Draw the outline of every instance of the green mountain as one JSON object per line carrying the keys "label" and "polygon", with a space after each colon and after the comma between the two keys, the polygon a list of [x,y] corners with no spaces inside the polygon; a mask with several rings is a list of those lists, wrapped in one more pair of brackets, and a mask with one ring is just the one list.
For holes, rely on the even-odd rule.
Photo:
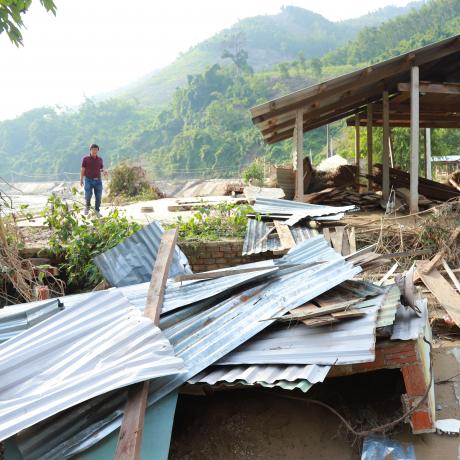
{"label": "green mountain", "polygon": [[331,22],[320,15],[302,8],[291,6],[283,7],[278,14],[252,17],[238,21],[234,26],[220,32],[182,54],[171,64],[160,70],[153,72],[127,87],[111,93],[110,96],[135,98],[143,105],[149,106],[168,103],[176,88],[185,84],[189,74],[201,73],[208,66],[218,63],[223,64],[221,57],[224,49],[234,52],[238,47],[248,52],[248,64],[257,71],[270,69],[278,63],[295,59],[300,52],[308,59],[322,56],[326,53],[339,47],[349,40],[355,38],[359,31],[365,27],[377,25],[388,19],[398,16],[420,6],[423,2],[414,2],[404,7],[388,6],[361,17],[339,22]]}
{"label": "green mountain", "polygon": [[365,28],[361,30],[355,39],[344,46],[326,54],[322,60],[324,64],[336,65],[368,63],[378,62],[428,44],[459,33],[460,29],[460,0],[430,0],[418,9],[412,9],[408,14],[389,20],[378,26]]}

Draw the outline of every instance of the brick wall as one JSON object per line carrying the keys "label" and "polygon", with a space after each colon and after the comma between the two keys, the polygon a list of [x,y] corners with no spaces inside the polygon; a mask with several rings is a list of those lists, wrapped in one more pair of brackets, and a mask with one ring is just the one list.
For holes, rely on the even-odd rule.
{"label": "brick wall", "polygon": [[247,256],[242,256],[243,240],[226,240],[224,241],[194,242],[188,241],[179,241],[178,244],[187,257],[194,272],[199,272],[212,270],[229,267],[241,264],[274,258],[273,252],[266,252],[259,254]]}

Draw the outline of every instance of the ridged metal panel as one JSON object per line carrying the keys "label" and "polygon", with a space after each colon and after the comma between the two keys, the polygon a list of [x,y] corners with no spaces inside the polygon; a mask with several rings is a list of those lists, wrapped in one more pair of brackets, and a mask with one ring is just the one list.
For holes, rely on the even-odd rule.
{"label": "ridged metal panel", "polygon": [[257,198],[253,208],[257,213],[269,215],[285,215],[290,218],[285,222],[288,225],[293,225],[302,219],[308,217],[317,220],[321,220],[324,216],[324,220],[339,220],[344,217],[343,213],[357,209],[355,205],[350,205],[338,207],[332,206],[310,204],[278,199]]}
{"label": "ridged metal panel", "polygon": [[395,317],[397,310],[400,305],[400,297],[401,295],[399,287],[395,284],[388,287],[384,296],[384,299],[382,303],[378,314],[377,323],[377,328],[394,325],[395,321]]}
{"label": "ridged metal panel", "polygon": [[[307,268],[288,273],[261,283],[208,308],[202,304],[194,305],[161,317],[160,327],[173,346],[177,356],[183,359],[188,371],[175,377],[163,377],[153,380],[150,387],[149,406],[200,372],[270,325],[272,321],[267,319],[281,314],[308,301],[360,272],[360,268],[352,265],[335,252],[322,237],[315,237],[296,246],[296,253],[302,264],[318,260],[328,261],[318,267]],[[64,420],[58,417],[23,433],[19,442],[19,446],[25,458],[36,458],[37,448],[44,452],[53,452],[45,458],[65,458],[86,449],[120,427],[124,396],[116,394],[104,397],[77,407],[66,413]],[[80,411],[86,413],[85,424],[77,424],[74,430],[68,420],[82,420],[76,415]],[[58,432],[64,423],[68,428],[65,437],[54,438],[53,433]],[[92,410],[92,404],[106,405],[106,410],[99,412]]]}
{"label": "ridged metal panel", "polygon": [[300,366],[296,365],[243,365],[239,366],[214,366],[205,370],[187,381],[191,384],[203,383],[213,385],[222,382],[230,383],[241,382],[248,384],[256,384],[260,383],[273,384],[281,381],[294,382],[301,380],[306,380],[312,384],[324,381],[329,371],[331,366],[311,365]]}
{"label": "ridged metal panel", "polygon": [[394,324],[391,340],[416,340],[419,336],[423,334],[424,328],[427,323],[428,314],[427,299],[425,298],[415,300],[416,306],[421,310],[421,316],[418,316],[411,308],[407,308],[401,305],[398,307]]}
{"label": "ridged metal panel", "polygon": [[[269,229],[268,223],[262,220],[252,218],[248,218],[247,227],[243,247],[242,255],[247,255],[256,254],[268,251],[274,251],[282,249],[281,242],[275,230],[268,237],[264,238]],[[318,231],[301,225],[291,226],[290,230],[296,243],[297,244],[320,234]]]}
{"label": "ridged metal panel", "polygon": [[373,306],[364,308],[366,315],[363,317],[341,322],[335,325],[324,327],[309,328],[302,324],[298,324],[272,328],[260,334],[220,360],[217,364],[221,365],[266,364],[278,363],[289,364],[313,364],[332,365],[360,363],[375,361],[375,326],[379,306]]}
{"label": "ridged metal panel", "polygon": [[[113,248],[95,257],[94,261],[106,280],[113,286],[119,287],[146,282],[150,280],[154,264],[159,248],[162,236],[164,231],[160,224],[156,222],[152,222]],[[170,277],[186,273],[192,273],[189,263],[184,253],[176,246],[169,274]]]}
{"label": "ridged metal panel", "polygon": [[184,371],[183,360],[175,356],[171,345],[157,326],[149,319],[143,316],[138,309],[131,307],[123,296],[115,292],[95,292],[89,300],[71,309],[66,309],[40,323],[25,333],[17,336],[0,345],[0,441],[59,412],[96,396],[137,382]]}
{"label": "ridged metal panel", "polygon": [[39,323],[62,310],[63,306],[58,299],[46,301],[32,308],[30,308],[28,304],[24,304],[14,307],[8,307],[0,309],[0,343],[6,341],[22,332]]}
{"label": "ridged metal panel", "polygon": [[[229,268],[228,270],[243,268],[267,267],[267,270],[263,270],[211,279],[195,281],[179,282],[168,281],[162,311],[162,315],[178,308],[218,296],[243,285],[253,282],[270,274],[275,274],[281,267],[275,266],[272,260],[267,260]],[[110,289],[106,292],[118,292],[125,296],[132,305],[143,311],[146,301],[149,282],[139,284]],[[5,307],[4,311],[11,311],[10,316],[17,310],[21,311],[32,311],[48,308],[49,300]],[[81,302],[91,299],[93,293],[82,293],[59,298],[66,308],[71,308]],[[0,340],[4,332],[5,340],[21,332],[24,321],[3,327],[0,315]],[[57,300],[52,304],[57,304]]]}

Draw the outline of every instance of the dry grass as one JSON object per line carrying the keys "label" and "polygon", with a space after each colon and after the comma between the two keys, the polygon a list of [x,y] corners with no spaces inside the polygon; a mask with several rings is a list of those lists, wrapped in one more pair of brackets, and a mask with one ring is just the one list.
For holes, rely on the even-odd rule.
{"label": "dry grass", "polygon": [[[48,277],[48,286],[52,294],[63,295],[64,291],[64,283],[50,275],[46,267],[34,266],[30,260],[22,258],[20,254],[20,250],[24,245],[24,241],[17,225],[14,213],[7,216],[0,214],[0,298],[7,303],[36,300],[37,293],[37,288],[43,286],[45,276]],[[3,207],[8,206],[8,200],[1,195]],[[11,285],[13,288],[13,293],[11,293]]]}
{"label": "dry grass", "polygon": [[[415,259],[428,259],[442,249],[446,249],[446,260],[452,268],[460,268],[460,245],[458,239],[451,247],[446,247],[447,242],[454,229],[460,225],[460,200],[457,199],[440,205],[415,215],[405,216],[374,216],[376,218],[356,219],[346,225],[355,227],[356,240],[358,249],[373,244],[377,243],[376,252],[386,254],[417,250],[428,250],[428,253],[411,257],[406,257],[395,259],[401,266],[401,270],[409,268]],[[379,272],[385,272],[390,266],[381,266]]]}

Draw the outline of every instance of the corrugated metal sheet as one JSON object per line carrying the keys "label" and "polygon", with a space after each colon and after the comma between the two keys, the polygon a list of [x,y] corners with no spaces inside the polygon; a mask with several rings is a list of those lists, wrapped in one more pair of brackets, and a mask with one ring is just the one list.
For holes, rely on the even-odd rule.
{"label": "corrugated metal sheet", "polygon": [[81,402],[110,391],[137,382],[184,371],[183,360],[175,356],[171,345],[160,330],[135,308],[131,307],[125,298],[116,292],[96,292],[89,300],[71,309],[67,309],[42,322],[23,334],[19,335],[0,345],[0,441],[19,431]]}
{"label": "corrugated metal sheet", "polygon": [[230,383],[242,382],[246,384],[259,384],[263,383],[270,384],[275,384],[280,381],[285,382],[294,382],[302,380],[308,381],[312,384],[324,381],[329,371],[331,366],[309,365],[302,366],[296,365],[243,365],[239,366],[214,366],[205,370],[187,381],[191,384],[203,383],[213,385],[223,382]]}
{"label": "corrugated metal sheet", "polygon": [[426,297],[421,299],[417,299],[415,303],[417,307],[421,310],[421,316],[418,316],[411,308],[407,308],[401,305],[400,304],[397,310],[391,340],[416,340],[423,332],[428,316],[427,301]]}
{"label": "corrugated metal sheet", "polygon": [[57,299],[54,300],[46,301],[32,308],[30,308],[28,304],[24,304],[13,307],[8,307],[0,309],[0,343],[6,341],[22,332],[39,323],[62,310],[64,305]]}
{"label": "corrugated metal sheet", "polygon": [[401,295],[399,287],[395,284],[388,287],[386,292],[378,314],[377,323],[377,327],[379,328],[393,325],[395,322],[395,317],[397,309],[400,305],[400,297]]}
{"label": "corrugated metal sheet", "polygon": [[284,215],[290,218],[288,218],[285,223],[290,226],[295,224],[300,220],[308,217],[317,220],[339,220],[343,217],[345,212],[358,209],[353,205],[337,207],[324,205],[319,205],[297,202],[286,200],[276,199],[258,198],[254,205],[254,209],[257,213],[267,215]]}
{"label": "corrugated metal sheet", "polygon": [[[266,237],[270,227],[269,224],[265,221],[252,218],[248,218],[247,226],[242,254],[247,255],[256,254],[268,251],[273,251],[282,249],[281,242],[275,230]],[[294,225],[290,229],[296,244],[318,235],[319,233],[316,229],[311,229],[304,225]]]}
{"label": "corrugated metal sheet", "polygon": [[[318,267],[306,268],[281,275],[234,295],[216,305],[209,307],[199,304],[179,310],[161,318],[160,327],[172,344],[177,355],[183,359],[188,371],[175,377],[163,377],[153,380],[150,387],[149,406],[206,368],[267,327],[271,322],[268,318],[282,314],[288,310],[302,304],[360,272],[360,268],[350,264],[334,251],[322,237],[315,237],[296,246],[296,257],[300,262],[307,263],[318,260],[327,261]],[[91,446],[120,426],[124,395],[118,394],[98,399],[92,403],[107,408],[102,411],[91,410],[91,402],[80,406],[65,414],[65,420],[57,418],[38,427],[33,431],[25,432],[19,445],[26,457],[31,459],[38,448],[53,452],[52,458],[65,458],[69,455],[73,455]],[[64,423],[68,428],[65,435],[55,440],[53,433],[58,432]],[[83,421],[78,423],[74,428],[69,420]],[[77,417],[76,413],[85,412],[85,417]]]}
{"label": "corrugated metal sheet", "polygon": [[[152,222],[113,248],[95,257],[94,261],[106,280],[113,286],[119,287],[146,282],[150,280],[154,264],[164,230],[158,222]],[[192,273],[187,258],[177,245],[176,246],[169,274],[170,277],[186,273]]]}
{"label": "corrugated metal sheet", "polygon": [[375,359],[375,328],[378,309],[378,305],[364,308],[366,316],[352,320],[344,321],[329,327],[309,328],[302,324],[278,327],[274,327],[258,335],[218,361],[218,365],[267,364],[273,363],[294,364],[313,364],[332,365],[370,362]]}
{"label": "corrugated metal sheet", "polygon": [[[215,303],[219,301],[224,294],[231,290],[260,279],[270,274],[275,274],[281,267],[275,266],[272,260],[268,260],[232,267],[227,270],[255,267],[268,267],[267,269],[253,272],[227,276],[219,278],[203,280],[182,282],[174,282],[170,279],[166,288],[162,314],[173,311],[178,308],[218,296]],[[105,292],[118,292],[126,297],[130,304],[143,311],[146,301],[149,282],[140,284],[109,289]],[[5,307],[9,316],[27,314],[23,312],[47,311],[50,301],[38,301],[27,304],[21,304]],[[71,308],[81,302],[91,299],[93,292],[64,296],[51,302],[54,306],[59,301],[63,303],[66,308]],[[23,325],[25,321],[3,326],[0,317],[0,339],[4,336],[6,340],[21,332]]]}

